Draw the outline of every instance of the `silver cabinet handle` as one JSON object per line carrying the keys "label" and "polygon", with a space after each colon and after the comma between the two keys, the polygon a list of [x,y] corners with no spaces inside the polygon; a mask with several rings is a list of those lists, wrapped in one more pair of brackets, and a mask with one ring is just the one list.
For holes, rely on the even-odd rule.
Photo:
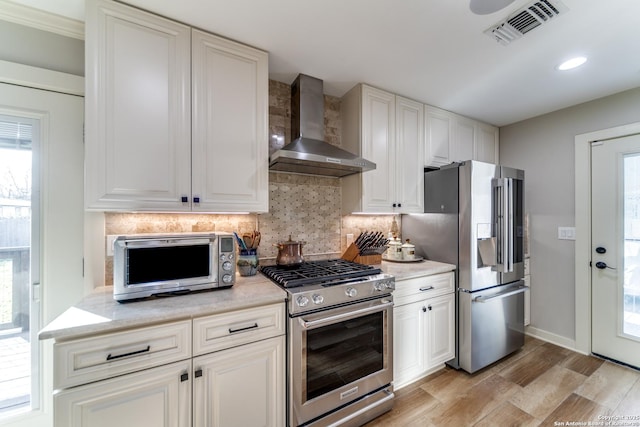
{"label": "silver cabinet handle", "polygon": [[421,291],[426,291],[433,290],[434,288],[434,286],[430,286],[426,287],[422,287],[418,289]]}

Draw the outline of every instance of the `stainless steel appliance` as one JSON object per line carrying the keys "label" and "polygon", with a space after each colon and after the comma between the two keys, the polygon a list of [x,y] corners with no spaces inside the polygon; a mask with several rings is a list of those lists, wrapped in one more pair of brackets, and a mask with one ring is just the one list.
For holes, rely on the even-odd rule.
{"label": "stainless steel appliance", "polygon": [[300,74],[291,85],[292,96],[291,131],[294,140],[280,149],[270,154],[269,170],[285,172],[336,177],[341,177],[376,169],[376,164],[324,141],[324,105],[323,84],[322,80],[306,75]]}
{"label": "stainless steel appliance", "polygon": [[294,269],[281,266],[262,267],[261,272],[288,291],[288,426],[359,426],[392,408],[394,396],[392,384],[393,376],[393,299],[391,293],[395,287],[395,277],[381,273],[379,268],[338,259],[306,262]]}
{"label": "stainless steel appliance", "polygon": [[177,294],[200,290],[227,287],[234,285],[236,264],[234,240],[231,234],[215,233],[150,234],[120,236],[114,240],[114,283],[114,299],[120,301],[143,298],[155,295]]}
{"label": "stainless steel appliance", "polygon": [[466,161],[449,165],[436,170],[427,170],[424,175],[425,213],[402,216],[402,234],[414,243],[416,254],[432,260],[455,264],[457,285],[456,304],[457,317],[456,358],[447,364],[472,373],[498,360],[523,346],[524,342],[524,245],[524,171],[476,161]]}

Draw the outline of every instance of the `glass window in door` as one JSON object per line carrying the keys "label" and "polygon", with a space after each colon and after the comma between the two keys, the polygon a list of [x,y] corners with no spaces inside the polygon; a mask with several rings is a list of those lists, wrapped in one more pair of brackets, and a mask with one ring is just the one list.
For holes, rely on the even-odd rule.
{"label": "glass window in door", "polygon": [[33,347],[38,345],[36,338],[39,308],[32,304],[31,283],[37,282],[37,255],[33,250],[33,240],[37,238],[32,231],[33,225],[37,223],[37,203],[32,204],[32,196],[37,193],[34,187],[33,170],[34,126],[37,130],[37,121],[31,119],[0,115],[0,414],[31,407],[35,404],[32,391],[37,389],[37,375],[32,375],[37,364],[38,351],[33,351]]}
{"label": "glass window in door", "polygon": [[640,339],[640,154],[635,153],[624,157],[624,234],[624,275],[623,298],[624,309],[623,316],[623,333]]}

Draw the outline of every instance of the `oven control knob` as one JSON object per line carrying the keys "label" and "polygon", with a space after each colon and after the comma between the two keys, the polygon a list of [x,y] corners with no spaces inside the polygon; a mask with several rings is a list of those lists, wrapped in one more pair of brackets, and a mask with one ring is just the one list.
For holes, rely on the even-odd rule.
{"label": "oven control knob", "polygon": [[322,295],[314,294],[312,297],[314,304],[318,305],[323,303],[324,302],[324,298]]}
{"label": "oven control knob", "polygon": [[307,306],[309,302],[309,298],[305,296],[301,296],[297,298],[297,302],[298,306],[303,307]]}
{"label": "oven control knob", "polygon": [[232,281],[232,276],[228,274],[224,274],[222,278],[223,283],[231,283]]}
{"label": "oven control knob", "polygon": [[393,281],[384,282],[387,289],[394,290],[395,288],[395,284]]}
{"label": "oven control knob", "polygon": [[349,297],[353,297],[357,296],[357,290],[353,288],[350,287],[345,290],[345,294]]}
{"label": "oven control knob", "polygon": [[377,291],[383,291],[387,288],[386,287],[384,282],[379,282],[374,284],[374,289]]}
{"label": "oven control knob", "polygon": [[232,267],[232,263],[228,261],[225,261],[222,266],[223,270],[227,271],[231,271]]}

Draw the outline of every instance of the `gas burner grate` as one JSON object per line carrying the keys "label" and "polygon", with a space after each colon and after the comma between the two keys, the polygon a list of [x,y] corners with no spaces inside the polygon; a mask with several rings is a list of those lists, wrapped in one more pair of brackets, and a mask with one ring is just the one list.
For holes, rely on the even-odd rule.
{"label": "gas burner grate", "polygon": [[380,269],[372,266],[352,262],[340,259],[332,259],[334,260],[314,261],[306,262],[295,268],[291,268],[280,266],[262,266],[260,269],[262,273],[276,283],[286,288],[296,287],[311,284],[325,283],[373,275],[381,273]]}

